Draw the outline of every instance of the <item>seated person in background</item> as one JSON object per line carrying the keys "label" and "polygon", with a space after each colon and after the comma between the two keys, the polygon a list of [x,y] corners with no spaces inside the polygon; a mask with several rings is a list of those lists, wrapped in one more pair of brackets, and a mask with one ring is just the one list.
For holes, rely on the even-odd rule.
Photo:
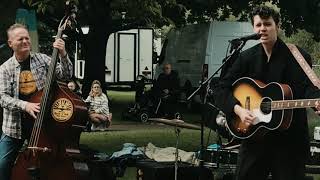
{"label": "seated person in background", "polygon": [[160,99],[161,98],[160,112],[165,116],[169,118],[175,118],[174,115],[176,111],[177,113],[177,102],[180,88],[179,83],[180,85],[179,77],[177,72],[172,70],[172,68],[171,64],[167,63],[163,65],[163,71],[158,77],[154,85],[154,92],[156,97]]}
{"label": "seated person in background", "polygon": [[80,91],[80,90],[74,81],[70,81],[70,83],[69,81],[67,85],[70,90],[81,97],[82,97],[82,95]]}
{"label": "seated person in background", "polygon": [[98,80],[94,80],[92,83],[91,88],[89,95],[85,101],[85,102],[90,104],[89,107],[89,118],[92,123],[91,130],[98,130],[96,129],[102,130],[109,127],[111,124],[112,115],[109,111],[108,100],[107,96],[103,93],[101,88],[101,84]]}

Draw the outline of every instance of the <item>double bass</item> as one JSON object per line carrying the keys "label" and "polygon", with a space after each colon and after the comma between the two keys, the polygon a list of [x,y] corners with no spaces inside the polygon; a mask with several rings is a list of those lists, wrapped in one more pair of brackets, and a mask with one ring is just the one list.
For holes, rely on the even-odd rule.
{"label": "double bass", "polygon": [[[55,76],[55,72],[57,61],[58,49],[54,48],[52,55],[51,63],[49,67],[44,88],[33,95],[29,101],[36,103],[40,103],[40,111],[37,115],[37,119],[28,121],[34,124],[28,145],[24,150],[20,152],[17,158],[11,174],[11,180],[17,180],[80,180],[89,179],[88,173],[82,173],[88,170],[88,165],[81,160],[81,153],[79,149],[79,143],[80,135],[88,118],[87,107],[84,101],[78,96],[72,92],[66,87],[56,81]],[[61,21],[58,28],[57,38],[61,38],[63,32],[70,20],[70,15],[65,15]]]}

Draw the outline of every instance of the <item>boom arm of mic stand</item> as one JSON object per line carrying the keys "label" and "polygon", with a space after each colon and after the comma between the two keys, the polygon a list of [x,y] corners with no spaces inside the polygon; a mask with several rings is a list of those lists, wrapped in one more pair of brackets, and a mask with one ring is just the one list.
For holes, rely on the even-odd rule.
{"label": "boom arm of mic stand", "polygon": [[187,102],[188,101],[198,93],[200,89],[204,86],[217,74],[218,74],[218,73],[224,66],[226,64],[230,61],[228,60],[235,58],[234,56],[238,55],[240,51],[244,45],[244,43],[236,49],[232,54],[226,57],[222,64],[209,78],[202,82],[198,88],[187,98]]}

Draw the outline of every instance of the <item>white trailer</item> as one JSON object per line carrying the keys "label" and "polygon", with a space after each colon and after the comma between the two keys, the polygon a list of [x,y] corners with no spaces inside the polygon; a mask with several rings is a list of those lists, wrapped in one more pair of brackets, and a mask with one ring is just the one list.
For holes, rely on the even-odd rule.
{"label": "white trailer", "polygon": [[[159,51],[159,42],[161,45],[161,40],[155,40],[154,35],[153,29],[130,29],[132,30],[120,31],[110,34],[106,48],[107,51],[105,61],[105,81],[111,84],[132,84],[136,79],[137,75],[142,75],[151,81],[153,78],[153,51]],[[76,59],[75,66],[75,76],[80,79],[84,79],[84,73],[85,61],[81,59],[79,55],[79,51],[77,49],[75,59]],[[79,48],[77,43],[77,48]]]}

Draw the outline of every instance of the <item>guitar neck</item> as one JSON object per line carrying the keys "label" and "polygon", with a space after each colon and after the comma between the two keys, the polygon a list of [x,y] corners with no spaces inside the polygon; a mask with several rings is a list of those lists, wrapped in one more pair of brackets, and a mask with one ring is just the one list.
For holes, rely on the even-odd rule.
{"label": "guitar neck", "polygon": [[299,100],[290,100],[276,101],[272,101],[271,105],[271,109],[274,110],[291,109],[302,108],[311,107],[315,107],[316,105],[316,103],[320,103],[320,99],[301,99]]}

